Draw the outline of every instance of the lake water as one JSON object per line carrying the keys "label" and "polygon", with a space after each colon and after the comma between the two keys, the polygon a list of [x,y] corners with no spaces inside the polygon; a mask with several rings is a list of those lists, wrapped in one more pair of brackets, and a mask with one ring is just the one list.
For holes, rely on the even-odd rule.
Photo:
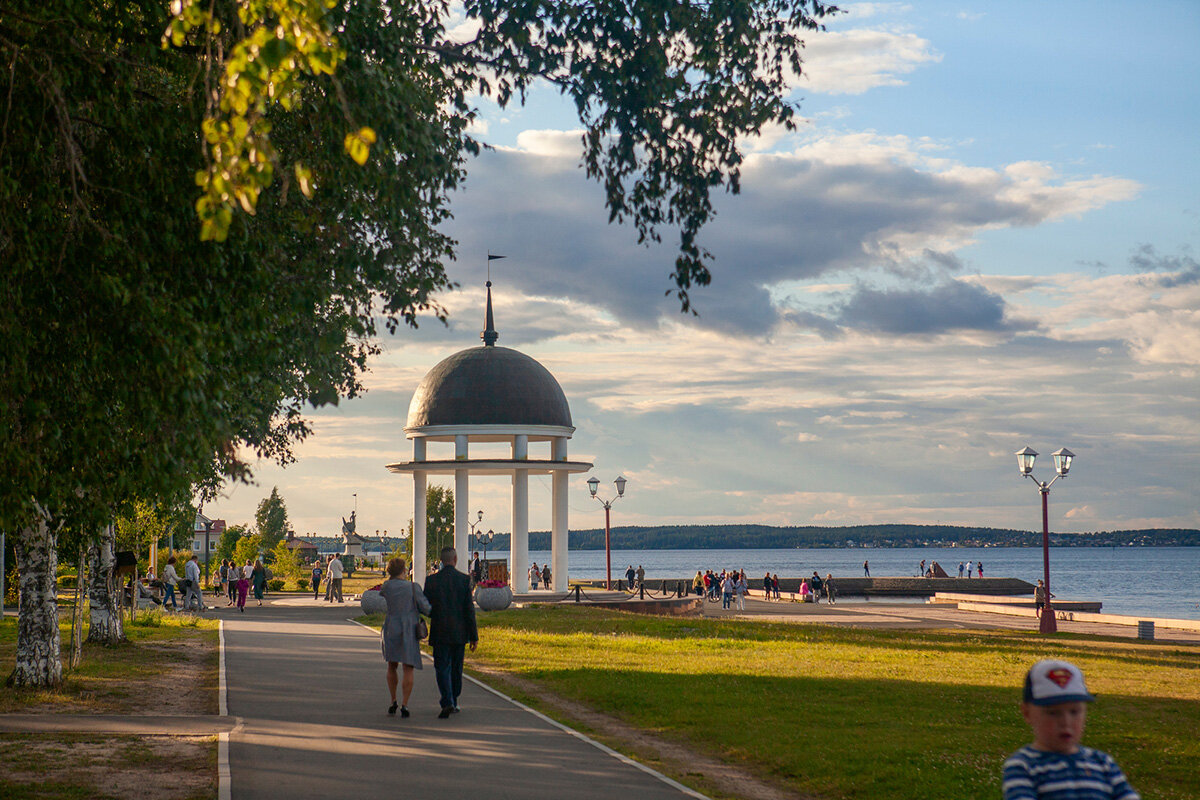
{"label": "lake water", "polygon": [[[1042,548],[929,548],[736,549],[724,550],[612,550],[613,581],[622,576],[628,564],[645,568],[647,580],[691,578],[698,569],[744,569],[750,579],[761,578],[766,571],[785,577],[797,577],[814,572],[849,577],[863,577],[862,561],[869,560],[872,577],[917,576],[921,560],[936,561],[951,575],[956,575],[959,562],[983,560],[986,577],[1015,577],[1034,583],[1042,574]],[[1100,600],[1105,613],[1200,620],[1200,548],[1133,547],[1115,548],[1058,547],[1050,550],[1051,587],[1055,597],[1065,600]],[[583,580],[605,578],[605,552],[601,550],[572,550],[569,554],[570,577]],[[530,551],[531,560],[541,564],[550,558],[549,551]]]}

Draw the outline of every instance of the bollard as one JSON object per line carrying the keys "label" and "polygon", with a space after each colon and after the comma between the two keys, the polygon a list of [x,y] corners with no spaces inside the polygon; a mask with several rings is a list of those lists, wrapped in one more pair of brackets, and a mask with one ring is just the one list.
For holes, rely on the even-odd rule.
{"label": "bollard", "polygon": [[1155,636],[1155,624],[1153,620],[1139,620],[1137,624],[1138,630],[1138,639],[1143,640],[1154,640]]}
{"label": "bollard", "polygon": [[644,582],[639,585],[639,593],[640,599],[645,600],[645,587]]}
{"label": "bollard", "polygon": [[575,587],[575,602],[578,603],[580,602],[581,594],[581,586],[577,584]]}

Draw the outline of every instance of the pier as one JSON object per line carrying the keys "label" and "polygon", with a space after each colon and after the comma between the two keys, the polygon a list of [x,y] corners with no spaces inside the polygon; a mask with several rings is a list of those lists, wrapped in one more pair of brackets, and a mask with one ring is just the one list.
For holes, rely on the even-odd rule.
{"label": "pier", "polygon": [[[1032,600],[1034,585],[1024,580],[1013,578],[986,578],[858,577],[833,577],[833,584],[838,597],[895,598],[931,598],[940,593],[960,592],[978,595],[1016,597],[1026,595]],[[645,583],[647,590],[660,594],[675,592],[679,584],[683,583],[685,593],[690,593],[694,576],[646,579]],[[801,583],[806,577],[780,577],[780,592],[784,595],[799,595]],[[603,589],[604,580],[571,581],[588,589]],[[761,594],[762,589],[761,576],[747,578],[750,591]],[[614,587],[627,588],[623,579],[612,583]]]}

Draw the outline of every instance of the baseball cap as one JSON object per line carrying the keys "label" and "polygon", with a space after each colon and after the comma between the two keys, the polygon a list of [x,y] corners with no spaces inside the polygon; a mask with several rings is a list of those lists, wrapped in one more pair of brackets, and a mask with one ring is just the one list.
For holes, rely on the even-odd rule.
{"label": "baseball cap", "polygon": [[1087,690],[1082,673],[1079,668],[1069,662],[1058,660],[1043,660],[1034,664],[1027,673],[1024,688],[1024,701],[1035,705],[1044,706],[1077,701],[1091,702],[1096,699]]}

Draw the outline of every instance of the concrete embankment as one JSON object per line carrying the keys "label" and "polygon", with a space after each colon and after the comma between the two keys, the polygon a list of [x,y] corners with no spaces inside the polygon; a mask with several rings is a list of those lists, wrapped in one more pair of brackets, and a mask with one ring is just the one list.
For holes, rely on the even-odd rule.
{"label": "concrete embankment", "polygon": [[[909,577],[834,577],[833,582],[837,595],[845,597],[932,597],[939,592],[965,592],[974,595],[997,595],[1001,596],[1032,595],[1034,586],[1027,581],[1013,578],[931,578]],[[647,578],[645,582],[647,589],[658,593],[673,592],[681,582],[685,591],[690,591],[693,577]],[[781,594],[798,594],[802,577],[779,577]],[[748,578],[749,587],[753,590],[762,590],[762,577]],[[586,586],[603,587],[604,580],[589,581],[572,581]],[[621,586],[626,587],[622,579]]]}
{"label": "concrete embankment", "polygon": [[[1055,616],[1059,621],[1083,622],[1138,627],[1140,623],[1152,622],[1154,628],[1162,629],[1200,632],[1200,620],[1193,620],[1140,616],[1118,615],[1075,610],[1069,602],[1053,601]],[[956,604],[959,610],[1020,617],[1036,618],[1038,612],[1032,608],[982,601],[984,602],[960,602]]]}

